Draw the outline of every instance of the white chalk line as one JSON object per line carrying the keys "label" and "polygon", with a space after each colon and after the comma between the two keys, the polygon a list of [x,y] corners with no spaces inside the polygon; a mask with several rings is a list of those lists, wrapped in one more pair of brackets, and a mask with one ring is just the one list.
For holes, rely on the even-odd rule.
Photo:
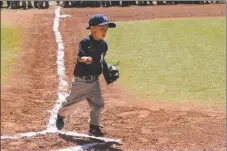
{"label": "white chalk line", "polygon": [[97,139],[101,141],[108,142],[116,142],[120,143],[120,139],[115,139],[98,137],[92,136],[85,134],[74,132],[64,131],[60,130],[56,130],[52,129],[52,130],[49,129],[48,131],[48,129],[43,131],[37,132],[31,132],[18,134],[14,136],[10,136],[4,135],[6,136],[1,136],[2,141],[3,140],[6,139],[17,139],[29,137],[40,135],[47,134],[57,133],[68,136],[82,137],[89,138]]}
{"label": "white chalk line", "polygon": [[87,144],[82,146],[72,147],[64,149],[56,150],[50,150],[53,151],[81,151],[88,150],[97,145],[104,145],[107,143],[90,143],[92,144]]}
{"label": "white chalk line", "polygon": [[56,120],[58,111],[61,107],[63,102],[64,102],[67,95],[69,94],[64,91],[67,90],[68,83],[63,79],[67,76],[65,74],[64,55],[64,47],[61,34],[59,30],[59,21],[61,17],[70,17],[70,15],[60,15],[60,7],[57,7],[55,11],[55,16],[54,21],[53,30],[55,34],[56,40],[58,46],[57,55],[57,74],[59,78],[59,83],[58,92],[57,96],[58,98],[54,107],[50,112],[50,119],[48,123],[47,124],[47,129],[43,131],[37,132],[31,132],[18,134],[13,136],[9,136],[5,135],[6,136],[1,136],[1,140],[16,139],[24,138],[29,137],[33,137],[33,136],[49,134],[58,133],[69,136],[81,137],[92,138],[100,140],[104,142],[100,143],[96,143],[86,144],[82,146],[70,147],[72,148],[58,150],[61,151],[77,151],[92,147],[98,144],[105,144],[105,142],[110,142],[115,142],[120,143],[120,139],[113,139],[97,137],[91,136],[84,134],[73,132],[66,132],[57,130],[56,125]]}

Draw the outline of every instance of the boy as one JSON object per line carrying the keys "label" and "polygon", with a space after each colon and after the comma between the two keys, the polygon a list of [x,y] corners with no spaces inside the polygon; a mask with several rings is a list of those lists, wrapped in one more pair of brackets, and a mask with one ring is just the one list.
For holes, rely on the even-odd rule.
{"label": "boy", "polygon": [[94,135],[92,136],[101,137],[105,135],[100,129],[100,117],[101,111],[104,106],[104,101],[101,92],[99,81],[99,77],[102,72],[108,85],[109,83],[107,78],[107,65],[104,58],[108,49],[107,43],[103,39],[105,38],[108,28],[116,28],[116,23],[110,23],[107,19],[107,17],[102,14],[97,14],[92,16],[89,21],[89,25],[86,29],[90,29],[91,33],[92,34],[80,41],[79,46],[79,51],[77,57],[77,62],[74,69],[74,79],[73,79],[71,91],[69,95],[66,99],[66,102],[60,110],[59,110],[56,122],[56,126],[60,131],[64,126],[64,117],[68,115],[73,112],[75,107],[78,102],[87,99],[88,102],[91,108],[90,117],[90,126],[89,135]]}

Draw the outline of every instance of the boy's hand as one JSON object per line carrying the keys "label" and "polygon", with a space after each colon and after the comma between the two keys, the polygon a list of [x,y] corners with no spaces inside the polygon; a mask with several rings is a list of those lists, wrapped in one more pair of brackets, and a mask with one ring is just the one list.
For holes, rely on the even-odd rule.
{"label": "boy's hand", "polygon": [[87,64],[91,64],[93,60],[91,57],[82,57],[77,60],[80,62],[85,62]]}
{"label": "boy's hand", "polygon": [[93,60],[91,57],[87,57],[87,58],[85,62],[86,64],[90,64],[94,61]]}

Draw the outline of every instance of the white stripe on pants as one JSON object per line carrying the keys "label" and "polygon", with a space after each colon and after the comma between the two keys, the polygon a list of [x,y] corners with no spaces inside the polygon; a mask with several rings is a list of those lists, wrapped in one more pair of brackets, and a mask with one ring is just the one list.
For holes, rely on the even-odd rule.
{"label": "white stripe on pants", "polygon": [[98,80],[84,80],[78,77],[74,77],[74,79],[72,83],[72,86],[71,91],[68,97],[66,98],[66,102],[64,103],[62,108],[60,109],[58,114],[61,116],[66,116],[70,114],[75,110],[77,103],[86,99],[88,101],[90,108],[91,106],[90,119],[90,124],[100,126],[100,117],[101,111],[104,106],[104,101],[101,92],[100,84]]}

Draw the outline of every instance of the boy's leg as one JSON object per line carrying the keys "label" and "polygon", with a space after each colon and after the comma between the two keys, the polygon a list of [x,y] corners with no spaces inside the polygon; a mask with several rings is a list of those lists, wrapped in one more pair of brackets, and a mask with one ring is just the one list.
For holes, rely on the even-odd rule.
{"label": "boy's leg", "polygon": [[104,106],[104,102],[103,97],[102,95],[99,81],[94,81],[94,83],[92,84],[94,84],[89,96],[88,95],[87,100],[91,108],[90,117],[90,124],[100,126],[100,118],[101,110],[102,110]]}
{"label": "boy's leg", "polygon": [[91,108],[90,117],[90,128],[89,132],[91,135],[98,136],[102,136],[105,134],[98,128],[100,128],[100,124],[101,112],[104,106],[104,101],[101,93],[101,89],[100,86],[99,81],[95,81],[94,84],[94,86],[92,90],[90,95],[88,96],[87,100]]}
{"label": "boy's leg", "polygon": [[[101,115],[101,112],[104,106],[105,105],[98,105],[93,102],[93,100],[87,99],[89,104],[91,108],[90,115],[90,120],[89,120],[91,125],[95,125],[98,126],[102,125],[99,123],[101,123],[100,119]],[[99,100],[103,100],[102,101],[104,100],[100,97],[99,96]]]}
{"label": "boy's leg", "polygon": [[58,114],[61,116],[66,116],[70,114],[74,111],[76,106],[77,106],[77,103],[81,101],[86,99],[88,95],[92,88],[92,85],[91,85],[84,80],[78,78],[74,78],[73,82],[72,83],[71,91],[69,95],[66,99],[66,102],[63,103],[63,107],[59,110]]}
{"label": "boy's leg", "polygon": [[91,90],[92,86],[88,83],[85,82],[85,81],[78,78],[74,78],[73,83],[72,81],[72,86],[71,91],[69,95],[66,99],[66,102],[63,103],[63,107],[59,110],[56,122],[56,126],[60,131],[64,126],[64,120],[63,122],[64,117],[70,114],[74,111],[77,104],[79,102],[83,100],[87,97],[87,95]]}

